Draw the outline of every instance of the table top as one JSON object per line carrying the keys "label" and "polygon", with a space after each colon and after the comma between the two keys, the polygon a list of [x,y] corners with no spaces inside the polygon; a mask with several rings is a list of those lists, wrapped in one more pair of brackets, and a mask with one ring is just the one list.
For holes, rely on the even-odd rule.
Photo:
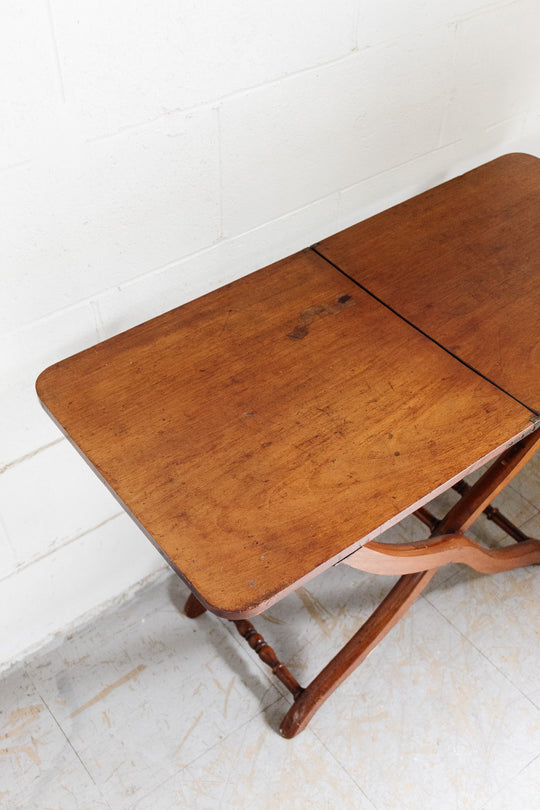
{"label": "table top", "polygon": [[258,613],[314,575],[343,558],[531,430],[531,412],[385,307],[312,250],[306,250],[55,364],[41,374],[36,387],[43,405],[206,607],[229,619]]}
{"label": "table top", "polygon": [[47,409],[205,605],[228,619],[255,614],[311,576],[338,561],[531,429],[530,411],[479,376],[383,306],[312,251],[305,251],[106,341],[45,370],[37,382],[38,394]]}
{"label": "table top", "polygon": [[540,411],[540,325],[538,288],[540,283],[540,159],[520,153],[506,155],[415,197],[321,242],[316,249],[344,272],[449,351],[536,412]]}

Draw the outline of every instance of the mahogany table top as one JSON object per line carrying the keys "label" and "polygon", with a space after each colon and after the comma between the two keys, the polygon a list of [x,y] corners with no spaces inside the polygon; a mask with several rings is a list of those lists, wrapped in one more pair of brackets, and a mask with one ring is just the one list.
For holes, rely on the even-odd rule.
{"label": "mahogany table top", "polygon": [[432,189],[321,242],[315,249],[367,290],[466,363],[536,412],[540,411],[540,303],[538,291],[540,283],[540,159],[526,154],[509,154]]}
{"label": "mahogany table top", "polygon": [[36,389],[46,408],[205,606],[228,619],[254,615],[320,571],[343,558],[532,429],[531,412],[388,309],[312,250],[306,250],[53,365],[39,376]]}

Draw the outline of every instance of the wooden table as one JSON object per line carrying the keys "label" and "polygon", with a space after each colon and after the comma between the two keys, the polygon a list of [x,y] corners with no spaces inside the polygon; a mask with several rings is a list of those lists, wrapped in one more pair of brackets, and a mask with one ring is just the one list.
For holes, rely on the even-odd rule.
{"label": "wooden table", "polygon": [[[193,618],[207,609],[231,621],[292,693],[295,699],[280,728],[290,738],[303,729],[316,710],[400,618],[441,565],[459,560],[489,574],[540,561],[540,541],[528,538],[488,504],[540,446],[537,415],[540,408],[538,286],[540,279],[540,160],[526,155],[508,155],[417,197],[306,250],[53,365],[41,374],[36,386],[43,405],[193,593],[185,610]],[[340,562],[371,572],[402,575],[376,612],[307,688],[301,687],[248,620],[326,568]],[[484,509],[519,543],[494,551],[478,546],[463,533]],[[374,538],[412,512],[429,528],[429,538],[420,544],[382,544]],[[442,521],[437,521],[424,506],[451,485],[463,496]],[[471,488],[461,479],[492,459],[497,459]]]}

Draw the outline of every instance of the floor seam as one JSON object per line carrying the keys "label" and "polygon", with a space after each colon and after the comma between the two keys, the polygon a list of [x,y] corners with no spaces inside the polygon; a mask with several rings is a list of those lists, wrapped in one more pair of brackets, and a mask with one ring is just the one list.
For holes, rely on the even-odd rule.
{"label": "floor seam", "polygon": [[482,806],[482,810],[486,810],[488,803],[500,795],[512,785],[527,768],[540,757],[540,753],[534,757],[522,768],[515,774],[510,781],[490,796]]}
{"label": "floor seam", "polygon": [[477,646],[472,640],[443,613],[437,607],[429,598],[429,595],[423,594],[423,596],[429,604],[438,614],[445,621],[465,640],[469,643],[478,654],[486,661],[524,698],[540,713],[540,709],[522,689],[510,679],[508,675],[480,649]]}
{"label": "floor seam", "polygon": [[[238,726],[222,737],[199,754],[193,759],[181,766],[158,784],[153,786],[148,792],[138,798],[137,803],[151,796],[153,792],[160,788],[178,775],[190,768],[196,763],[207,755],[211,751],[222,744],[232,735],[237,733],[241,730],[246,728],[249,724],[277,703],[286,698],[280,696]],[[222,796],[219,801],[221,802]]]}
{"label": "floor seam", "polygon": [[100,796],[106,803],[109,808],[113,809],[103,793],[100,787],[96,782],[91,773],[62,727],[55,715],[50,708],[33,678],[31,678],[32,683],[36,692],[56,725],[74,754],[98,792]]}
{"label": "floor seam", "polygon": [[328,747],[322,738],[318,735],[314,729],[307,729],[320,743],[327,752],[332,758],[354,783],[362,795],[372,806],[375,810],[379,810],[379,808],[362,788],[356,779],[348,770],[345,766],[333,753]]}

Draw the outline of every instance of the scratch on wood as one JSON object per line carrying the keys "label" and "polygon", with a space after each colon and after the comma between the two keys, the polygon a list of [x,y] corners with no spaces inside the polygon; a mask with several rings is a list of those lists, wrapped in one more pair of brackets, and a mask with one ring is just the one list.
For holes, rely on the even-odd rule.
{"label": "scratch on wood", "polygon": [[140,672],[146,669],[146,665],[142,664],[101,691],[93,698],[87,702],[70,714],[70,718],[72,718],[94,705],[108,696],[113,691],[120,686],[132,679],[137,677]]}

